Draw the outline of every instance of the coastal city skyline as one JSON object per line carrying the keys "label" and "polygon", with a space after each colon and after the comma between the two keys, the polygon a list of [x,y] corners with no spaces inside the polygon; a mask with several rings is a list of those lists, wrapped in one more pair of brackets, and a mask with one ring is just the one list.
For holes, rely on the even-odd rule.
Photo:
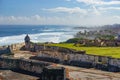
{"label": "coastal city skyline", "polygon": [[43,25],[99,25],[114,24],[118,23],[119,25],[120,19],[120,1],[118,0],[0,0],[0,25],[4,24],[9,25],[7,24],[17,25],[23,24],[22,25]]}

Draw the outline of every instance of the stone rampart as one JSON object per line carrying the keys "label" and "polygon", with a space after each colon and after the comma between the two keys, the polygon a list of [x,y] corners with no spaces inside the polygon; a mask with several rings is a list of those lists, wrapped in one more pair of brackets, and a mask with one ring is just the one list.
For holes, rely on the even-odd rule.
{"label": "stone rampart", "polygon": [[[98,69],[101,69],[111,71],[120,71],[120,59],[108,57],[103,56],[93,55],[86,54],[86,52],[84,51],[77,51],[73,49],[64,48],[62,47],[52,46],[48,46],[33,44],[31,48],[29,49],[36,52],[40,52],[40,54],[38,54],[37,59],[39,58],[40,60],[53,62],[60,63],[64,63],[68,64],[73,65],[84,67],[88,67],[89,68],[94,67]],[[14,44],[10,46],[12,50],[18,50],[26,44],[22,43],[19,43],[21,44]],[[8,48],[4,46],[5,47],[0,48],[0,50],[1,48],[0,53],[2,52],[3,53],[9,53],[10,49],[9,51]]]}
{"label": "stone rampart", "polygon": [[19,50],[26,45],[23,43],[16,43],[18,44],[14,44],[7,46],[0,46],[0,55],[2,54],[6,54],[9,53],[7,54],[12,53],[12,51]]}
{"label": "stone rampart", "polygon": [[19,69],[28,71],[37,73],[41,73],[44,67],[45,68],[47,66],[51,65],[51,64],[46,62],[40,61],[31,60],[23,59],[17,59],[10,57],[0,57],[0,66],[1,68],[14,69]]}
{"label": "stone rampart", "polygon": [[10,45],[12,50],[20,50],[24,45],[25,47],[25,43],[16,43],[18,44],[14,44]]}
{"label": "stone rampart", "polygon": [[65,72],[65,68],[61,67],[52,66],[52,64],[47,62],[33,60],[27,59],[16,59],[12,57],[4,57],[0,56],[0,68],[4,69],[19,70],[19,71],[21,70],[31,72],[34,74],[39,74],[40,78],[40,80],[66,80],[65,74],[66,74]]}
{"label": "stone rampart", "polygon": [[10,46],[2,46],[0,49],[0,55],[5,54],[12,54],[12,51]]}
{"label": "stone rampart", "polygon": [[[72,65],[84,67],[90,68],[93,67],[99,69],[110,71],[118,71],[119,73],[120,69],[120,59],[103,56],[93,55],[86,54],[85,51],[78,51],[71,49],[60,47],[52,46],[48,46],[38,45],[34,48],[35,50],[33,51],[38,51],[41,53],[37,56],[36,57],[37,59],[41,60],[46,61],[48,60],[52,62],[57,62],[54,60],[58,60],[59,63],[66,63],[67,61],[67,64]],[[35,57],[33,58],[35,59]],[[43,58],[45,59],[42,59]]]}

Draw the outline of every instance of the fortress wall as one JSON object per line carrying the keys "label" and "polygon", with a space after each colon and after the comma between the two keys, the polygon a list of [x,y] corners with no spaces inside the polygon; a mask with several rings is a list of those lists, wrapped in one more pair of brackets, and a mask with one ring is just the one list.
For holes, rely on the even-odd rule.
{"label": "fortress wall", "polygon": [[82,56],[80,60],[85,62],[89,62],[89,56],[85,54],[83,54],[83,58]]}
{"label": "fortress wall", "polygon": [[[80,65],[80,66],[85,64],[86,66],[89,62],[91,64],[92,62],[92,65],[89,66],[96,67],[97,65],[97,69],[98,68],[102,67],[100,68],[106,68],[104,67],[108,68],[108,66],[109,68],[110,71],[114,71],[115,70],[116,72],[116,66],[118,69],[119,67],[120,69],[120,59],[105,57],[107,56],[101,56],[93,55],[85,54],[85,51],[74,51],[76,50],[61,47],[51,46],[46,46],[40,45],[40,46],[39,50],[36,51],[42,51],[41,55],[41,57],[43,56],[44,58],[44,56],[49,58],[50,57],[55,58],[57,57],[53,56],[54,52],[50,54],[52,54],[53,55],[48,55],[44,54],[44,52],[45,50],[56,51],[58,55],[60,54],[61,56],[57,56],[60,60],[61,61],[68,60],[66,61],[71,62],[72,60],[72,64],[75,64]],[[111,67],[110,68],[109,66],[113,66]],[[42,55],[43,52],[44,55]],[[119,70],[117,69],[117,70],[118,72]]]}
{"label": "fortress wall", "polygon": [[120,59],[110,58],[109,59],[109,65],[111,65],[115,66],[120,67]]}
{"label": "fortress wall", "polygon": [[11,52],[15,50],[19,50],[26,44],[23,43],[19,43],[17,44],[13,44],[9,46],[0,46],[0,54],[2,54],[13,53]]}
{"label": "fortress wall", "polygon": [[0,49],[0,54],[9,53],[8,46],[1,46]]}
{"label": "fortress wall", "polygon": [[109,59],[109,58],[104,56],[100,58],[102,58],[102,64],[108,64],[109,62],[108,63]]}
{"label": "fortress wall", "polygon": [[0,50],[2,50],[8,47],[9,46],[0,46]]}
{"label": "fortress wall", "polygon": [[14,69],[19,69],[28,71],[37,73],[41,73],[43,71],[43,67],[44,68],[47,66],[52,65],[50,63],[39,61],[40,62],[33,60],[19,59],[12,58],[8,57],[0,57],[0,68]]}
{"label": "fortress wall", "polygon": [[15,44],[12,44],[11,47],[12,50],[20,50],[24,45],[25,47],[25,43],[19,43]]}
{"label": "fortress wall", "polygon": [[26,59],[17,59],[10,57],[1,57],[0,55],[0,68],[5,69],[10,69],[14,70],[16,69],[20,71],[21,69],[21,71],[25,71],[32,72],[32,74],[36,75],[34,74],[40,75],[40,80],[54,80],[52,79],[57,80],[66,80],[66,78],[65,73],[66,75],[65,70],[65,68],[61,67],[54,66],[53,67],[51,63],[40,61],[32,60],[28,59],[30,60]]}
{"label": "fortress wall", "polygon": [[5,49],[1,50],[0,49],[0,54],[7,53],[7,50]]}
{"label": "fortress wall", "polygon": [[88,55],[88,58],[90,62],[94,62],[95,58],[95,56],[93,55]]}
{"label": "fortress wall", "polygon": [[[105,56],[89,55],[89,54],[87,54],[84,51],[76,51],[72,49],[68,49],[68,48],[56,47],[56,46],[44,46],[45,47],[45,49],[53,50],[53,51],[58,51],[58,54],[63,54],[63,57],[65,54],[68,55],[70,60],[80,60],[80,61],[88,61],[88,62],[93,62],[93,61],[97,63],[97,62],[108,63],[109,58]],[[117,61],[117,63],[119,62],[119,59],[115,59],[113,58],[110,60],[112,65],[112,61],[115,62]],[[41,51],[43,48],[41,48]],[[42,47],[42,46],[41,46]],[[112,60],[113,59],[113,60]]]}
{"label": "fortress wall", "polygon": [[[85,51],[74,51],[76,50],[61,47],[51,46],[50,46],[37,45],[33,47],[34,49],[34,51],[38,51],[42,53],[38,55],[41,57],[45,57],[47,60],[47,58],[49,59],[53,59],[50,61],[53,61],[57,59],[58,59],[62,62],[66,61],[65,60],[69,62],[74,61],[73,64],[82,65],[86,64],[87,65],[88,63],[92,63],[92,65],[90,66],[95,67],[95,65],[101,65],[105,66],[104,65],[117,67],[120,68],[120,59],[105,57],[106,56],[101,56],[93,55],[85,54]],[[23,60],[13,59],[10,58],[10,61],[9,58],[3,58],[5,59],[0,58],[1,62],[0,60],[0,65],[7,68],[7,67],[12,68],[10,67],[14,68],[18,66],[21,68],[22,68],[29,71],[30,69],[33,72],[41,72],[42,68],[42,66],[35,64],[34,63],[36,62],[32,62],[31,60],[31,62]],[[14,44],[11,46],[12,50],[18,50],[25,45],[23,44],[25,43],[22,43],[18,44]],[[6,52],[8,51],[3,49],[3,51],[1,50],[0,52]],[[36,66],[29,67],[29,65],[32,65],[33,64]],[[21,64],[15,64],[19,62]],[[37,70],[35,69],[39,69],[39,71]],[[50,54],[45,54],[48,53]],[[84,64],[81,63],[83,62]],[[40,69],[38,68],[41,67]],[[4,46],[3,48],[5,48]],[[11,65],[12,64],[14,65]]]}
{"label": "fortress wall", "polygon": [[4,57],[0,57],[0,67],[2,68],[6,68],[10,69],[18,67],[17,62],[18,64],[18,60],[13,58]]}
{"label": "fortress wall", "polygon": [[75,60],[75,56],[76,55],[72,54],[70,55],[69,56],[70,61],[71,60]]}
{"label": "fortress wall", "polygon": [[44,63],[39,61],[39,62],[31,60],[21,59],[19,61],[19,67],[20,69],[28,71],[37,73],[41,73],[44,67],[49,65],[49,64],[44,62]]}
{"label": "fortress wall", "polygon": [[74,53],[79,54],[80,53],[81,54],[85,54],[85,51],[77,51],[73,49],[66,48],[54,46],[50,46],[38,45],[34,45],[35,47],[35,51],[50,50],[57,51],[59,52],[66,53],[74,54],[72,53],[76,54]]}

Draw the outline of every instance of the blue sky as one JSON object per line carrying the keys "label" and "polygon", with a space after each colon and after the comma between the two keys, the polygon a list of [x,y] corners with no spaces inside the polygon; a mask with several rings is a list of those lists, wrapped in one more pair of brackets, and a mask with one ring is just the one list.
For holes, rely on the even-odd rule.
{"label": "blue sky", "polygon": [[120,23],[120,0],[0,0],[0,24],[20,24],[25,25],[23,24],[42,25],[63,25],[102,25],[111,24]]}

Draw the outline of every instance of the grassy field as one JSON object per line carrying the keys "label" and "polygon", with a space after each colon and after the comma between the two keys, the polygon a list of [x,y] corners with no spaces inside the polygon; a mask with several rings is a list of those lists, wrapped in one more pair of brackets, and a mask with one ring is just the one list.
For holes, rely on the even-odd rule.
{"label": "grassy field", "polygon": [[72,45],[74,44],[69,44],[63,43],[65,44],[49,44],[49,46],[57,46],[62,47],[69,48],[77,50],[85,50],[87,54],[97,55],[106,56],[110,56],[114,58],[120,58],[120,47],[82,47],[84,46],[76,47]]}

